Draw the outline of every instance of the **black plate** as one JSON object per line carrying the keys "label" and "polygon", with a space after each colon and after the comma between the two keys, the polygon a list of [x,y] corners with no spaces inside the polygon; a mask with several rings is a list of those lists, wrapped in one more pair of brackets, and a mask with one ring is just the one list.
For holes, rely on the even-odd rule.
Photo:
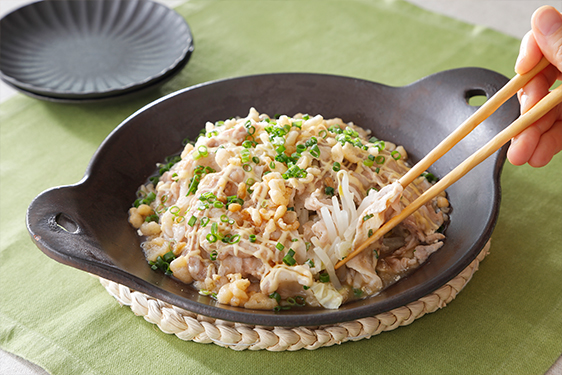
{"label": "black plate", "polygon": [[[498,215],[500,196],[499,177],[505,158],[505,146],[447,190],[454,209],[443,248],[431,256],[428,262],[410,276],[392,286],[378,296],[347,304],[336,310],[306,309],[275,313],[271,311],[255,311],[220,305],[189,287],[150,269],[141,251],[139,238],[127,220],[127,212],[135,197],[136,190],[155,170],[155,163],[181,150],[181,142],[186,136],[194,139],[206,122],[246,115],[252,105],[260,112],[294,114],[298,112],[341,118],[373,130],[377,137],[404,145],[412,160],[417,161],[474,112],[475,108],[467,104],[467,98],[481,93],[489,97],[508,81],[505,77],[495,72],[477,68],[465,68],[435,74],[408,86],[396,88],[362,80],[337,76],[310,74],[275,74],[244,77],[209,83],[185,89],[162,98],[136,112],[113,131],[96,152],[82,181],[75,185],[55,188],[40,194],[30,205],[27,216],[28,229],[36,245],[49,256],[60,262],[106,278],[193,312],[216,318],[258,325],[293,326],[309,326],[354,320],[390,310],[416,300],[440,287],[453,278],[473,261],[490,237]],[[519,115],[517,99],[511,99],[449,153],[433,165],[432,172],[438,176],[444,175]]]}
{"label": "black plate", "polygon": [[160,83],[164,79],[178,72],[187,62],[193,50],[193,39],[188,25],[180,15],[161,4],[148,0],[48,0],[30,4],[14,11],[0,20],[0,78],[13,87],[42,99],[90,100],[118,96]]}

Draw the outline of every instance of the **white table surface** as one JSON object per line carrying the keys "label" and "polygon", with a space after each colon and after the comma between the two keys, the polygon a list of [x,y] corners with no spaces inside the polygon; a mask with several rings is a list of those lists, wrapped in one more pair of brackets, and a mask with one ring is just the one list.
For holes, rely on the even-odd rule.
{"label": "white table surface", "polygon": [[[562,0],[547,1],[543,0],[406,0],[423,8],[455,18],[469,23],[483,25],[521,39],[530,28],[530,20],[534,10],[543,5],[552,5],[562,12]],[[10,353],[0,350],[0,375],[43,375],[48,374],[45,370],[38,366]],[[0,17],[23,5],[33,2],[29,0],[0,0]],[[15,90],[0,82],[0,103],[14,95],[19,95]],[[546,375],[562,375],[562,355],[553,365]],[[155,0],[173,7],[190,0]]]}

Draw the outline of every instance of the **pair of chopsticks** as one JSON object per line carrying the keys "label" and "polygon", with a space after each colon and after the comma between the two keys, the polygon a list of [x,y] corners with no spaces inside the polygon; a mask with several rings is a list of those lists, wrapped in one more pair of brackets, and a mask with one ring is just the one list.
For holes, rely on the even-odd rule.
{"label": "pair of chopsticks", "polygon": [[[383,225],[370,237],[354,251],[335,265],[336,270],[356,256],[391,230],[420,207],[439,194],[499,149],[510,140],[550,111],[554,107],[562,102],[562,85],[552,91],[528,111],[523,114],[486,144],[460,164],[419,197]],[[514,95],[534,77],[548,66],[550,62],[544,58],[530,71],[521,75],[517,75],[485,103],[473,114],[402,177],[399,182],[404,188],[416,179],[431,165],[451,149],[482,122],[491,115],[504,103]]]}

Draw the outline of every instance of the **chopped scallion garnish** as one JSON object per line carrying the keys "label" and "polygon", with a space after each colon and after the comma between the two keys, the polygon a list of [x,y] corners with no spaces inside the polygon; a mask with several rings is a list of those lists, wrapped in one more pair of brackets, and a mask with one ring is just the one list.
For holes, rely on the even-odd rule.
{"label": "chopped scallion garnish", "polygon": [[337,172],[341,169],[341,164],[338,162],[334,162],[332,169]]}
{"label": "chopped scallion garnish", "polygon": [[207,227],[205,226],[209,223],[210,219],[206,216],[201,219],[201,226],[203,227]]}
{"label": "chopped scallion garnish", "polygon": [[296,260],[292,257],[295,255],[295,251],[293,249],[289,249],[286,255],[282,259],[285,264],[289,266],[294,266],[292,265],[296,264]]}
{"label": "chopped scallion garnish", "polygon": [[192,215],[189,220],[188,223],[189,226],[193,227],[195,224],[197,220],[197,218],[196,217]]}

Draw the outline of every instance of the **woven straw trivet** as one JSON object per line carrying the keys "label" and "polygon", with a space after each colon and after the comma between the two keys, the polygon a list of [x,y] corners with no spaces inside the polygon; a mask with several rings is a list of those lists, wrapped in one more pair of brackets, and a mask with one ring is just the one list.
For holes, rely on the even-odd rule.
{"label": "woven straw trivet", "polygon": [[255,326],[215,319],[190,312],[131,289],[123,285],[101,278],[100,282],[106,289],[120,304],[129,306],[135,314],[156,325],[165,333],[172,334],[183,340],[201,343],[211,343],[236,350],[296,351],[304,348],[310,350],[350,341],[356,341],[374,336],[384,331],[388,331],[410,324],[415,320],[446,306],[463,289],[488,253],[490,245],[490,240],[475,260],[457,276],[435,291],[411,303],[375,316],[337,324],[314,327],[275,327]]}

